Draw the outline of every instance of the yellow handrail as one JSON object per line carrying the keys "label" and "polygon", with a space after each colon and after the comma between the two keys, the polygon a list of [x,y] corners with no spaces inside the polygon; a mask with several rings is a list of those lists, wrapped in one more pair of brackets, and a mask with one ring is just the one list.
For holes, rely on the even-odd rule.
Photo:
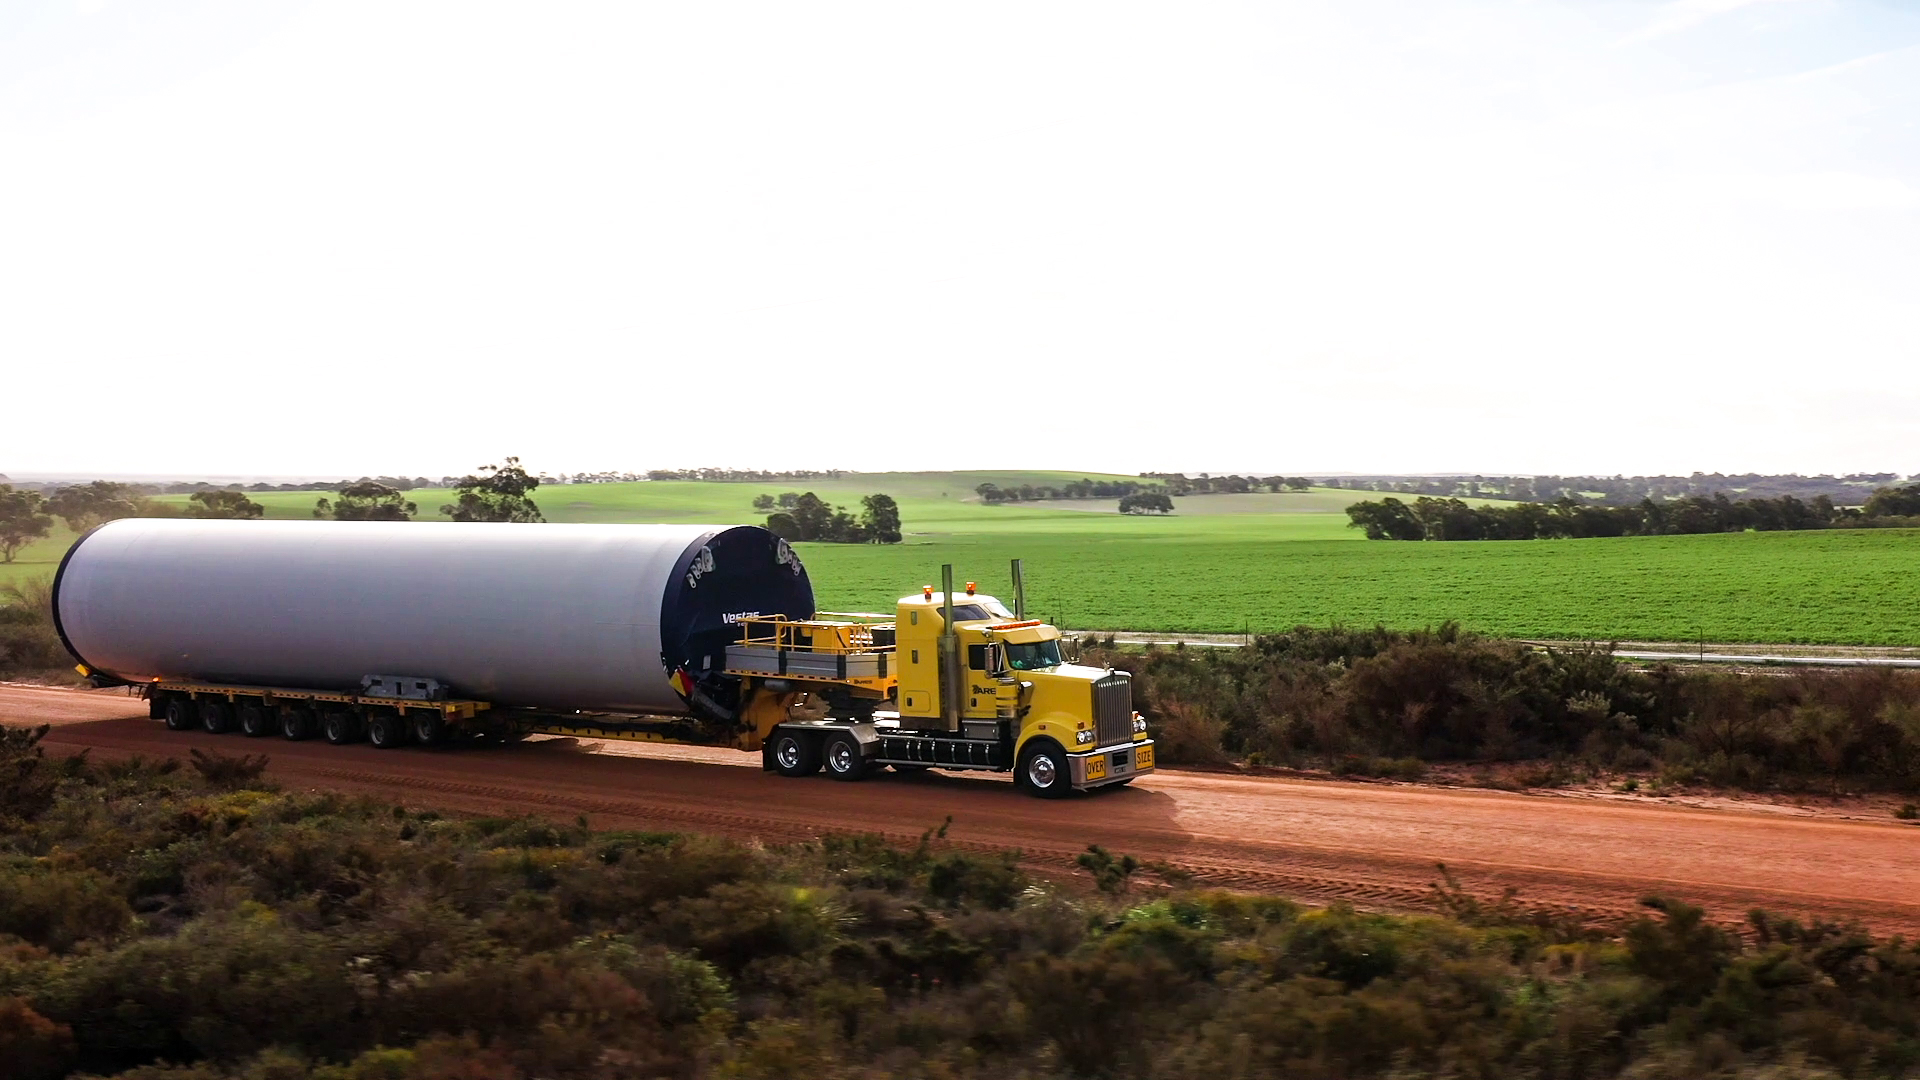
{"label": "yellow handrail", "polygon": [[875,645],[873,635],[874,625],[840,622],[791,620],[781,616],[748,616],[737,620],[743,631],[739,645],[772,647],[791,651],[830,654],[850,654],[895,651],[892,645]]}

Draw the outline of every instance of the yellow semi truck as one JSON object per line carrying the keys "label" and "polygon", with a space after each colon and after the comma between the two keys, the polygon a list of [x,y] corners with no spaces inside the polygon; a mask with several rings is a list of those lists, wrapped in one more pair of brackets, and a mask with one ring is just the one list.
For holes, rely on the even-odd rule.
{"label": "yellow semi truck", "polygon": [[884,765],[903,771],[930,768],[1012,771],[1019,787],[1041,797],[1124,783],[1154,768],[1154,745],[1145,722],[1132,707],[1129,674],[1063,662],[1058,628],[1024,616],[1019,561],[1015,562],[1016,603],[1014,611],[968,582],[964,594],[954,594],[950,567],[943,568],[943,588],[900,599],[893,616],[850,614],[800,621],[774,617],[745,619],[742,640],[727,648],[727,673],[742,679],[749,703],[741,742],[760,742],[766,768],[791,777],[824,771],[836,779],[855,780]]}

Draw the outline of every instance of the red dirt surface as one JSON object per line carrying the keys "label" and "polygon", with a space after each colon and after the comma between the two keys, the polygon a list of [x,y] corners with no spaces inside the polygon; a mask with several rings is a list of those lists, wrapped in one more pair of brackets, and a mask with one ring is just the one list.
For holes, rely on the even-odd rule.
{"label": "red dirt surface", "polygon": [[0,684],[0,724],[54,724],[44,744],[50,752],[184,757],[189,748],[271,754],[268,777],[289,788],[364,793],[457,813],[586,815],[595,827],[711,832],[782,843],[837,832],[872,832],[909,842],[952,815],[949,840],[962,849],[987,852],[1018,848],[1036,869],[1063,873],[1088,844],[1172,864],[1207,884],[1383,910],[1430,910],[1436,862],[1444,862],[1470,893],[1490,897],[1514,886],[1522,906],[1610,921],[1635,911],[1640,897],[1657,892],[1705,906],[1717,919],[1733,922],[1755,906],[1785,914],[1857,920],[1878,933],[1920,934],[1920,829],[1902,824],[1782,813],[1776,808],[1682,806],[1651,798],[1635,801],[1562,798],[1480,791],[1162,771],[1124,788],[1053,802],[1021,797],[1005,778],[967,773],[882,774],[852,786],[819,777],[796,781],[761,771],[758,756],[732,751],[538,738],[511,748],[394,749],[168,732],[122,691],[76,691]]}

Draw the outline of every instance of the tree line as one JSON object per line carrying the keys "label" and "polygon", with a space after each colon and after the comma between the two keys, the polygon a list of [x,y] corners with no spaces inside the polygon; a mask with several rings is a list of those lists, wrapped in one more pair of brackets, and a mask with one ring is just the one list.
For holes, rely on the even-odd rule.
{"label": "tree line", "polygon": [[721,468],[693,468],[689,469],[662,469],[650,470],[645,474],[647,479],[657,481],[669,480],[723,482],[837,479],[845,475],[845,471],[836,469],[776,471]]}
{"label": "tree line", "polygon": [[810,492],[757,496],[753,506],[759,510],[778,509],[766,518],[767,529],[787,541],[894,544],[900,543],[903,537],[898,504],[889,495],[875,493],[861,498],[861,513],[857,517],[849,510],[836,507]]}
{"label": "tree line", "polygon": [[1838,507],[1824,494],[1804,502],[1796,497],[1730,499],[1724,494],[1684,497],[1666,501],[1644,499],[1637,505],[1616,507],[1584,503],[1566,496],[1553,502],[1498,506],[1472,505],[1460,499],[1422,496],[1409,504],[1393,497],[1351,504],[1347,509],[1351,527],[1361,528],[1373,540],[1514,540],[1723,533],[1751,531],[1791,531],[1839,528],[1920,526],[1920,484],[1877,490],[1861,508]]}
{"label": "tree line", "polygon": [[[55,517],[78,535],[105,522],[127,517],[173,517],[235,519],[260,519],[265,508],[236,486],[218,488],[202,485],[192,491],[185,506],[157,501],[146,486],[98,480],[45,493],[0,483],[0,562],[12,562],[21,548],[50,534]],[[440,513],[453,521],[538,522],[545,521],[530,493],[542,483],[510,455],[503,464],[490,464],[451,483],[455,501],[440,506]],[[311,515],[326,520],[412,520],[419,507],[401,489],[373,478],[339,485],[333,498],[319,498]]]}
{"label": "tree line", "polygon": [[1566,498],[1579,502],[1628,507],[1648,498],[1657,501],[1722,494],[1755,498],[1776,498],[1790,495],[1808,502],[1823,494],[1839,505],[1857,505],[1868,491],[1902,479],[1895,473],[1822,474],[1810,477],[1797,474],[1732,474],[1695,472],[1689,476],[1483,476],[1360,476],[1326,479],[1323,486],[1408,495],[1551,502]]}
{"label": "tree line", "polygon": [[990,504],[1026,501],[1118,498],[1144,491],[1160,489],[1164,485],[1128,480],[1114,481],[1083,478],[1060,485],[1032,484],[1004,487],[988,482],[975,486],[975,492],[983,502]]}
{"label": "tree line", "polygon": [[1272,475],[1264,476],[1230,474],[1218,477],[1205,473],[1192,477],[1176,473],[1144,473],[1140,475],[1160,482],[1170,496],[1209,494],[1243,494],[1264,492],[1305,491],[1314,486],[1314,481],[1305,477]]}

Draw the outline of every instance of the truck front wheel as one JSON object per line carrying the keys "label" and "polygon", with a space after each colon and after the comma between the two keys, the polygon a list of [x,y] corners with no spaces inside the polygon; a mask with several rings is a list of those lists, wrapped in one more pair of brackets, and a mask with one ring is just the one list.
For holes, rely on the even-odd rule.
{"label": "truck front wheel", "polygon": [[1031,743],[1023,753],[1016,771],[1016,782],[1030,794],[1044,798],[1060,798],[1072,792],[1071,780],[1066,754],[1057,745],[1048,741]]}
{"label": "truck front wheel", "polygon": [[828,774],[836,780],[851,781],[861,779],[867,771],[867,764],[858,739],[849,732],[836,732],[827,739],[824,749],[824,762]]}
{"label": "truck front wheel", "polygon": [[784,777],[803,777],[817,773],[822,765],[817,742],[791,733],[775,734],[770,747],[770,756],[774,769]]}

